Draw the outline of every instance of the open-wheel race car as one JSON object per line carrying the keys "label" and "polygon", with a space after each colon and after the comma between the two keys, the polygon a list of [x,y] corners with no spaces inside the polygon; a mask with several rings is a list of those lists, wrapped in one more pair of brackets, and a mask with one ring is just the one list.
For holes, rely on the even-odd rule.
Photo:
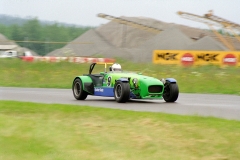
{"label": "open-wheel race car", "polygon": [[[174,102],[177,100],[179,93],[177,82],[174,78],[158,79],[153,77],[142,75],[141,73],[129,72],[122,71],[120,65],[116,63],[91,63],[88,74],[83,74],[82,76],[78,76],[74,78],[72,86],[73,96],[78,100],[85,100],[88,95],[110,97],[114,97],[117,102],[122,103],[126,102],[131,99],[163,99],[167,102]],[[106,70],[97,74],[93,74],[92,72],[96,64],[104,64]],[[109,67],[109,71],[107,71],[107,65],[111,64],[111,67]]]}

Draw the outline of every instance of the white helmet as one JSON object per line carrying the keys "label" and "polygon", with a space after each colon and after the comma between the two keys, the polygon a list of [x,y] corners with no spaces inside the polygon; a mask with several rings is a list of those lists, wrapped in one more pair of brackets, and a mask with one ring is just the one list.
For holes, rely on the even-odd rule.
{"label": "white helmet", "polygon": [[117,63],[115,63],[110,67],[110,71],[121,71],[121,65]]}

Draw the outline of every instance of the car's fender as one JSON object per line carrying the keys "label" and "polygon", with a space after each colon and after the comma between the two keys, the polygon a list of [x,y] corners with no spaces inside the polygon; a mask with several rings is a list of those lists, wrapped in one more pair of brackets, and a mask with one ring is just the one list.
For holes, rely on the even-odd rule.
{"label": "car's fender", "polygon": [[118,82],[116,81],[126,82],[126,83],[130,81],[126,78],[120,78],[115,81]]}
{"label": "car's fender", "polygon": [[92,80],[91,77],[87,76],[77,76],[76,78],[75,76],[74,82],[75,80],[75,79],[79,78],[82,82],[83,86],[83,90],[89,93],[90,94],[94,94],[94,85]]}
{"label": "car's fender", "polygon": [[171,83],[176,83],[178,81],[176,79],[172,78],[166,78],[166,81],[169,81]]}

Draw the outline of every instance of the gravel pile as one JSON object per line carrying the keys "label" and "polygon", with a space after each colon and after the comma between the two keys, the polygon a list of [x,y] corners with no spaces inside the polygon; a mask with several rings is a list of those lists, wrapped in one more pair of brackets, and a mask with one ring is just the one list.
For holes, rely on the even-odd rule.
{"label": "gravel pile", "polygon": [[134,50],[132,53],[133,57],[136,57],[132,60],[139,62],[152,62],[153,49],[154,50],[183,50],[189,45],[193,43],[193,41],[188,37],[182,33],[179,29],[172,27],[163,31],[147,41],[146,41],[144,45],[138,47],[138,49]]}
{"label": "gravel pile", "polygon": [[65,46],[61,49],[59,49],[49,53],[48,56],[91,56],[96,54],[100,54],[103,51],[108,49],[112,47],[111,45],[97,34],[94,29],[91,29],[86,32],[79,37],[74,40],[70,43]]}
{"label": "gravel pile", "polygon": [[[92,29],[86,32],[62,48],[54,51],[48,54],[47,56],[80,56],[103,57],[115,58],[118,57],[129,60],[137,62],[152,62],[152,56],[153,50],[228,50],[225,46],[217,40],[215,35],[211,32],[205,30],[189,27],[172,23],[167,23],[156,20],[150,18],[138,17],[121,17],[121,18],[157,28],[164,30],[157,34],[139,29],[112,21],[100,26],[96,29]],[[79,44],[83,42],[91,42],[91,44]]]}
{"label": "gravel pile", "polygon": [[5,36],[0,33],[0,45],[18,45],[14,42],[12,42],[8,40]]}
{"label": "gravel pile", "polygon": [[217,50],[229,50],[219,42],[208,36],[206,36],[198,40],[192,44],[186,47],[186,50],[214,50],[212,51]]}
{"label": "gravel pile", "polygon": [[32,55],[36,56],[39,55],[35,52],[27,48],[21,47],[16,43],[11,41],[7,39],[4,35],[0,34],[0,45],[12,45],[16,46],[12,49],[15,50],[18,52],[18,55],[23,55],[24,52],[29,51],[33,54]]}
{"label": "gravel pile", "polygon": [[[108,23],[97,28],[96,29],[96,30],[104,39],[108,41],[114,46],[122,48],[135,48],[145,44],[146,41],[156,36],[156,33],[153,33],[148,31],[135,28],[129,25],[120,24],[116,22],[112,21]],[[174,26],[174,24],[167,23],[156,20],[149,18],[141,17],[135,18],[137,17],[120,17],[123,19],[130,20],[130,21],[139,23],[144,25],[149,26],[163,30],[163,31]]]}

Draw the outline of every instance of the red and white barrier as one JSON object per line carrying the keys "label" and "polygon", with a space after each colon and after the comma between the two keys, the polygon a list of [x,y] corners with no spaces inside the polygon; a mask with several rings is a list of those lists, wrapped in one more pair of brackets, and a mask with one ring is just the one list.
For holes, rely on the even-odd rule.
{"label": "red and white barrier", "polygon": [[75,63],[94,63],[98,62],[107,63],[111,63],[115,62],[115,59],[107,58],[99,58],[83,57],[48,57],[42,56],[44,57],[38,56],[25,56],[27,57],[22,57],[20,58],[24,61],[32,62],[36,61],[53,62],[60,62],[65,61]]}

